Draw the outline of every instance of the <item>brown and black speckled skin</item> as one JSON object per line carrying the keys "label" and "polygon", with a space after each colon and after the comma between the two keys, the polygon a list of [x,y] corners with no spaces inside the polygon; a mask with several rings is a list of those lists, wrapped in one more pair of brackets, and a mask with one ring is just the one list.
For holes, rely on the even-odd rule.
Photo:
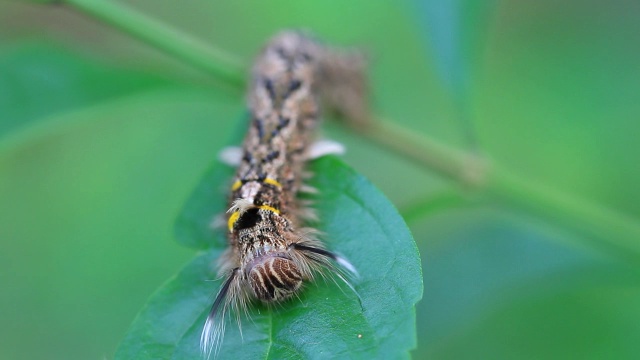
{"label": "brown and black speckled skin", "polygon": [[[271,41],[263,51],[253,70],[253,78],[248,100],[252,121],[248,133],[243,142],[243,158],[234,178],[243,182],[243,186],[231,194],[232,201],[238,198],[254,198],[254,205],[266,204],[278,209],[285,215],[295,211],[295,196],[301,184],[301,173],[304,165],[307,148],[311,141],[311,136],[318,123],[318,103],[316,85],[314,81],[320,49],[314,42],[296,33],[286,32]],[[282,188],[264,183],[265,178],[273,179],[282,184]]]}
{"label": "brown and black speckled skin", "polygon": [[[231,194],[231,201],[242,198],[257,207],[242,212],[230,231],[229,240],[235,264],[239,267],[239,279],[247,284],[255,297],[264,302],[279,301],[287,298],[297,291],[308,276],[290,255],[292,244],[299,240],[300,236],[296,231],[298,225],[296,195],[302,183],[302,174],[308,146],[318,122],[318,103],[317,86],[314,82],[318,68],[318,59],[322,51],[316,43],[306,37],[294,32],[285,32],[274,38],[264,49],[256,62],[248,101],[252,119],[250,128],[243,144],[243,156],[233,181],[240,181],[242,185]],[[264,205],[279,211],[275,212],[259,207]],[[266,179],[275,180],[266,183]]]}
{"label": "brown and black speckled skin", "polygon": [[241,313],[254,298],[268,305],[288,299],[300,290],[304,282],[312,279],[317,272],[332,274],[347,282],[334,265],[339,265],[353,273],[355,269],[347,260],[325,249],[323,243],[313,237],[313,229],[301,228],[303,214],[311,214],[296,201],[296,195],[302,187],[304,168],[312,138],[319,121],[319,94],[331,109],[352,119],[357,127],[365,121],[367,114],[363,96],[364,82],[364,69],[361,55],[331,51],[303,34],[287,30],[275,36],[264,48],[255,63],[247,102],[251,113],[251,124],[242,146],[242,159],[233,180],[228,219],[228,234],[229,246],[220,259],[219,271],[225,278],[207,318],[201,337],[202,352],[209,355],[213,348],[218,349],[224,329],[224,315],[230,306]]}

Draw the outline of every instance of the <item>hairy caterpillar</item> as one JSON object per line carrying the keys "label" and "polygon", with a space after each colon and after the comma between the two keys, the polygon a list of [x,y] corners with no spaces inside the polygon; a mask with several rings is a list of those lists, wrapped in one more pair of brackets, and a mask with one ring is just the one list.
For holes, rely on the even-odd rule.
{"label": "hairy caterpillar", "polygon": [[304,219],[312,218],[314,213],[295,198],[298,192],[310,189],[303,184],[305,162],[311,157],[319,155],[310,145],[319,122],[320,98],[332,109],[357,122],[366,117],[362,94],[364,89],[363,62],[358,54],[334,51],[299,32],[287,31],[276,35],[265,47],[254,64],[248,98],[251,122],[238,157],[239,164],[232,184],[227,222],[229,246],[220,258],[219,271],[224,280],[212,306],[201,335],[201,350],[207,356],[220,345],[224,330],[224,314],[231,308],[237,313],[246,311],[249,303],[255,299],[268,305],[286,300],[299,292],[306,281],[312,280],[316,274],[337,276],[350,286],[341,272],[341,268],[355,274],[356,270],[346,259],[326,249],[323,243],[315,237],[315,230],[302,227]]}

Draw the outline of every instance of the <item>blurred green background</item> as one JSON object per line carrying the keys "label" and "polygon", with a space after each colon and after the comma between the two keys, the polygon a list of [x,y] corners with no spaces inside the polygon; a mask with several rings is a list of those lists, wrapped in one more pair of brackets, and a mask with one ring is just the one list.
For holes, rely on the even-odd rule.
{"label": "blurred green background", "polygon": [[[242,93],[66,6],[0,0],[0,340],[0,359],[109,359],[128,326],[149,295],[194,254],[192,250],[180,247],[172,238],[173,221],[196,182],[234,132],[245,106]],[[640,145],[640,3],[636,1],[395,1],[194,1],[119,0],[136,9],[250,61],[265,40],[281,28],[307,28],[331,44],[359,46],[367,50],[371,63],[372,100],[376,112],[417,134],[424,134],[462,149],[477,150],[523,178],[626,214],[635,227],[640,217]],[[418,346],[414,358],[445,359],[568,359],[636,358],[640,352],[640,268],[637,263],[588,245],[600,240],[543,213],[534,214],[466,192],[436,174],[371,143],[331,122],[325,132],[348,145],[347,162],[372,180],[402,212],[420,201],[433,206],[409,223],[422,254],[425,288],[424,299],[418,304]],[[446,201],[462,194],[465,201]]]}

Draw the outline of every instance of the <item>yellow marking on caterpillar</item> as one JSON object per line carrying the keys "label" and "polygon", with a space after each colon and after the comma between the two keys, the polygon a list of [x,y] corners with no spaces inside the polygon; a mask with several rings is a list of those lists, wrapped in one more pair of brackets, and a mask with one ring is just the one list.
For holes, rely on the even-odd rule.
{"label": "yellow marking on caterpillar", "polygon": [[[235,224],[239,219],[240,215],[240,211],[236,211],[234,212],[233,212],[228,221],[228,228],[230,232],[233,231],[233,228]],[[274,213],[278,215],[280,215],[280,211],[277,209],[273,207],[266,205],[262,205],[256,208],[258,208],[259,209],[269,211]]]}
{"label": "yellow marking on caterpillar", "polygon": [[233,229],[233,227],[235,223],[239,219],[240,213],[239,211],[234,211],[236,212],[233,212],[228,221],[228,226],[230,233]]}
{"label": "yellow marking on caterpillar", "polygon": [[[269,184],[282,188],[282,185],[276,180],[270,178],[266,178],[263,182],[264,183]],[[233,184],[231,188],[232,191],[235,191],[239,189],[243,184],[244,183],[240,180],[236,180]]]}
{"label": "yellow marking on caterpillar", "polygon": [[279,182],[275,180],[270,178],[266,178],[264,181],[264,183],[273,185],[282,188],[282,186]]}

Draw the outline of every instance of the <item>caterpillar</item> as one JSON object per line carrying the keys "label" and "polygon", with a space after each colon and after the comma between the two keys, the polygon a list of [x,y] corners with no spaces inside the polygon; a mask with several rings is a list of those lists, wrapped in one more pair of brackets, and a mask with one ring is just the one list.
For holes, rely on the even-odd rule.
{"label": "caterpillar", "polygon": [[360,54],[334,51],[301,32],[285,31],[273,37],[262,50],[254,65],[248,93],[248,105],[251,122],[238,155],[238,165],[231,187],[227,216],[228,244],[219,261],[219,272],[223,280],[204,325],[200,342],[202,353],[209,357],[214,347],[217,354],[224,332],[225,313],[231,309],[238,314],[246,312],[250,302],[257,301],[267,305],[283,302],[300,292],[305,282],[313,281],[315,276],[336,276],[353,289],[345,277],[343,270],[357,276],[356,268],[345,258],[327,249],[319,239],[315,230],[303,226],[306,219],[314,219],[315,213],[296,198],[299,192],[314,190],[303,184],[305,177],[305,164],[309,158],[328,152],[326,147],[315,148],[311,145],[320,120],[321,99],[333,110],[356,122],[366,117],[363,92],[364,87],[363,62]]}

